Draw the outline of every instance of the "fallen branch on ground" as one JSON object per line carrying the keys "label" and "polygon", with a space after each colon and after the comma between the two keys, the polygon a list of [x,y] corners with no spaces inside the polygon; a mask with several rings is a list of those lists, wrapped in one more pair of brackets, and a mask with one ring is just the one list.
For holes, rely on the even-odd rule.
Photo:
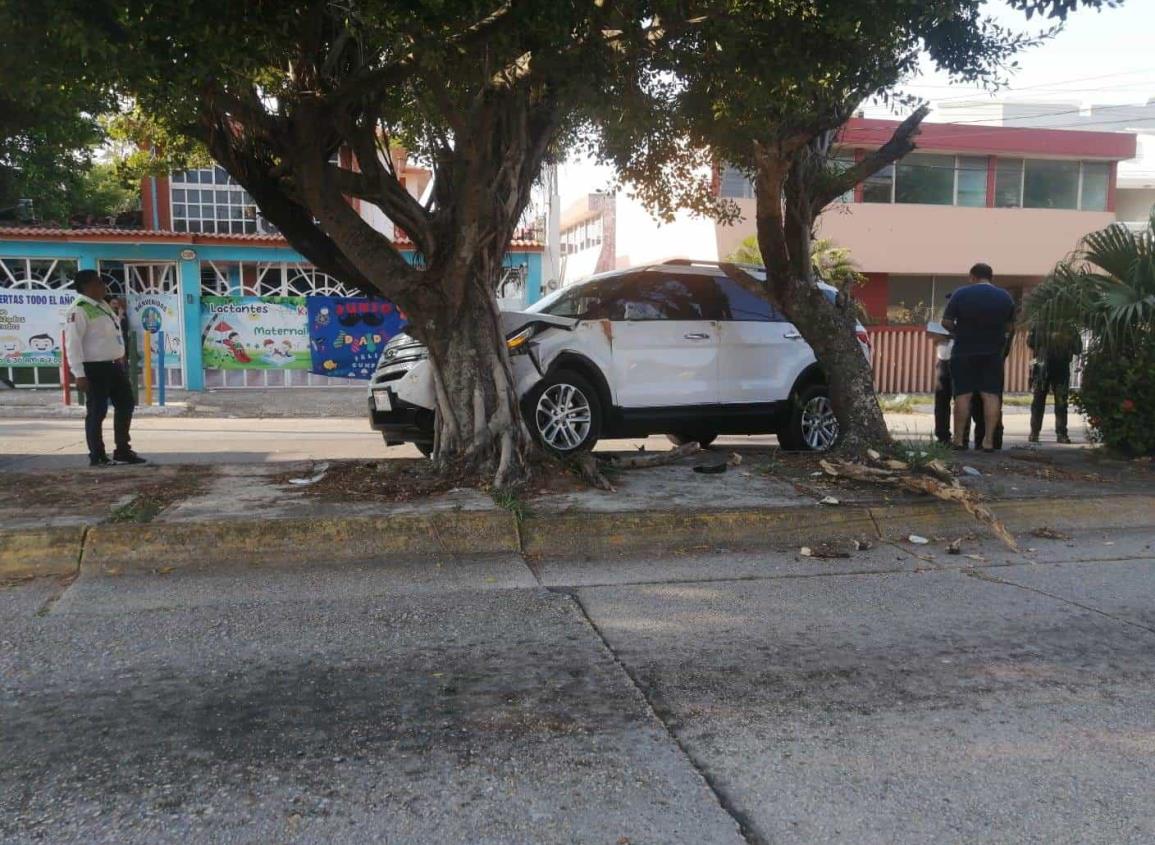
{"label": "fallen branch on ground", "polygon": [[647,468],[670,464],[701,451],[701,447],[698,442],[688,442],[666,452],[657,452],[628,457],[611,457],[605,460],[606,465],[614,469],[632,469]]}
{"label": "fallen branch on ground", "polygon": [[[1018,551],[1017,542],[1000,520],[980,500],[975,492],[960,485],[947,468],[939,461],[931,461],[921,469],[930,475],[917,475],[908,467],[904,470],[881,468],[840,460],[823,459],[819,462],[824,472],[834,477],[841,477],[859,481],[891,485],[915,492],[933,496],[939,499],[959,504],[978,521],[987,525],[998,538],[1013,551]],[[881,456],[874,451],[867,456],[876,461],[882,462]],[[949,480],[941,480],[944,474]]]}

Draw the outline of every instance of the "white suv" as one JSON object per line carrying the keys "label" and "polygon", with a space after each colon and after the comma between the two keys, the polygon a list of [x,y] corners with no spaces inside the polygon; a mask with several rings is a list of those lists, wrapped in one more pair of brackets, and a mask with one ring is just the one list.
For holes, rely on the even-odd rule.
{"label": "white suv", "polygon": [[[528,427],[544,446],[563,454],[592,448],[599,438],[666,434],[677,443],[695,439],[706,446],[720,434],[777,434],[783,448],[822,450],[832,447],[839,431],[822,373],[809,346],[767,299],[744,288],[717,265],[678,261],[598,275],[549,295],[524,312],[502,312],[517,390]],[[432,375],[424,346],[403,333],[387,343],[369,388],[370,421],[390,445],[411,441],[426,453],[432,450],[435,399]],[[864,354],[869,354],[867,332],[857,327]],[[745,268],[761,279],[762,268]],[[822,285],[831,298],[836,289]]]}

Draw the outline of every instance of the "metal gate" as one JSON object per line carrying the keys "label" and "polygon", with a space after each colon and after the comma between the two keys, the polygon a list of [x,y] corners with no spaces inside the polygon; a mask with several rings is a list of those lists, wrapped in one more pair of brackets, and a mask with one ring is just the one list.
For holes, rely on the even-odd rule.
{"label": "metal gate", "polygon": [[[0,287],[21,290],[72,290],[72,281],[78,271],[78,262],[74,259],[64,259],[21,257],[0,258]],[[1,367],[0,372],[18,387],[37,387],[58,386],[60,382],[60,371],[58,367]]]}
{"label": "metal gate", "polygon": [[[204,296],[359,296],[359,292],[308,264],[287,262],[225,262],[201,261],[201,291]],[[362,381],[318,375],[303,370],[251,369],[226,370],[205,368],[205,388],[250,388],[325,387],[363,385]]]}
{"label": "metal gate", "polygon": [[[147,295],[174,295],[178,315],[177,322],[181,329],[175,341],[183,346],[184,325],[182,300],[176,262],[131,262],[113,261],[100,261],[100,271],[108,280],[110,292],[124,297],[130,309],[137,298]],[[179,366],[165,366],[166,386],[176,388],[183,388],[186,383],[183,363],[185,356],[182,348]],[[154,375],[154,387],[159,383],[160,374],[158,370]],[[166,347],[171,344],[166,339]]]}

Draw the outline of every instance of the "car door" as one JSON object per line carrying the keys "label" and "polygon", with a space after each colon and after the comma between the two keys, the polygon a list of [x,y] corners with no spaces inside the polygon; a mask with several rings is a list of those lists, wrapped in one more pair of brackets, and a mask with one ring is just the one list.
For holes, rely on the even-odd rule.
{"label": "car door", "polygon": [[718,276],[715,280],[721,292],[722,311],[719,327],[719,403],[731,405],[777,402],[787,399],[796,378],[814,359],[813,353],[794,326],[773,306],[768,297],[752,291],[727,276]]}
{"label": "car door", "polygon": [[611,317],[613,372],[619,404],[625,408],[648,408],[710,405],[718,403],[718,350],[719,346],[717,290],[707,275],[648,269],[630,276]]}

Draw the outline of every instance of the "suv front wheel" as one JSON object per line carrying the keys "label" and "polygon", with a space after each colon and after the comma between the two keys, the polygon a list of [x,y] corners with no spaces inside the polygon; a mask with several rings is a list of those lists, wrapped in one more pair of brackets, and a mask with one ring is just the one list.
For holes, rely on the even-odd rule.
{"label": "suv front wheel", "polygon": [[603,414],[598,394],[592,384],[581,374],[567,370],[559,370],[548,374],[528,395],[525,410],[525,416],[532,432],[541,444],[555,453],[564,455],[592,449],[600,436]]}
{"label": "suv front wheel", "polygon": [[784,449],[794,451],[829,451],[838,440],[839,428],[827,387],[823,385],[811,385],[798,392],[792,399],[785,430],[779,433],[779,444]]}

